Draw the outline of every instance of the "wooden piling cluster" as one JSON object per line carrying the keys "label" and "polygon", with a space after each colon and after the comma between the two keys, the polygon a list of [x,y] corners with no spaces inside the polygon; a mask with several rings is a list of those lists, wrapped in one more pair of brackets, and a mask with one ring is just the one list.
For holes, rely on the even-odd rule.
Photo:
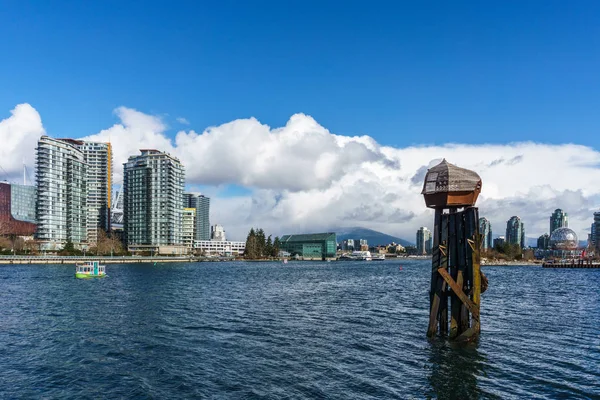
{"label": "wooden piling cluster", "polygon": [[429,170],[426,175],[422,193],[425,199],[426,206],[435,210],[432,252],[432,266],[430,296],[430,314],[427,335],[431,338],[435,336],[438,330],[443,335],[449,335],[450,340],[469,341],[477,338],[480,331],[480,299],[483,287],[487,287],[487,281],[480,271],[480,258],[481,236],[479,232],[479,218],[478,209],[474,206],[481,190],[481,178],[474,172],[443,161]]}
{"label": "wooden piling cluster", "polygon": [[[480,247],[481,240],[478,224],[478,209],[474,207],[469,207],[459,212],[454,208],[449,209],[447,214],[441,209],[435,209],[435,226],[434,226],[429,325],[427,335],[433,337],[439,329],[440,334],[449,334],[449,339],[463,340],[467,341],[473,339],[480,332],[480,300],[481,292]],[[450,313],[450,326],[448,331],[449,315]]]}

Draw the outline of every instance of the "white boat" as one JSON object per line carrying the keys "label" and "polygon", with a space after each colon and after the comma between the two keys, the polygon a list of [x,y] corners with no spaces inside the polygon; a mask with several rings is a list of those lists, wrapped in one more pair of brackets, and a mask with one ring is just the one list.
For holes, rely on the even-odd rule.
{"label": "white boat", "polygon": [[340,260],[351,261],[371,261],[372,257],[371,258],[371,253],[368,251],[354,251],[351,253],[345,253],[340,256]]}
{"label": "white boat", "polygon": [[378,254],[373,256],[372,257],[372,261],[385,261],[385,254]]}

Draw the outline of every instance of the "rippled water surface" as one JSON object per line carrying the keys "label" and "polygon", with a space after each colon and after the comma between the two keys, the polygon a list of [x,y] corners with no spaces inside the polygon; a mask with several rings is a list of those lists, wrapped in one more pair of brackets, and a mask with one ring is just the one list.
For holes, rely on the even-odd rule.
{"label": "rippled water surface", "polygon": [[225,263],[109,265],[106,280],[74,280],[74,266],[0,266],[0,398],[268,398],[331,398],[348,399],[397,398],[600,398],[600,270],[546,270],[539,267],[484,267],[491,284],[482,301],[482,333],[478,344],[459,348],[440,338],[430,342],[426,338],[430,261],[399,262],[392,260],[380,263]]}

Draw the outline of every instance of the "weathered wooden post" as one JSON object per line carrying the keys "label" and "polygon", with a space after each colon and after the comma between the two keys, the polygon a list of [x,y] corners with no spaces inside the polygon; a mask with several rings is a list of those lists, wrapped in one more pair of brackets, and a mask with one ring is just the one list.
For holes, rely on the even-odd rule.
{"label": "weathered wooden post", "polygon": [[430,315],[427,336],[434,337],[439,327],[440,334],[448,334],[448,300],[450,296],[450,325],[449,338],[455,340],[468,341],[476,338],[480,331],[480,301],[482,282],[480,267],[480,253],[481,237],[479,233],[478,210],[474,205],[481,190],[481,180],[477,173],[458,167],[444,160],[439,164],[427,171],[423,189],[426,206],[435,210],[430,301]]}

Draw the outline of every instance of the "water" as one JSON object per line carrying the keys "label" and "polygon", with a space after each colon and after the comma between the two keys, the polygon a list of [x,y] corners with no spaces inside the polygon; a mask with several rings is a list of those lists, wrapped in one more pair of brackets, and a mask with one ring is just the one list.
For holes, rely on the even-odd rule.
{"label": "water", "polygon": [[440,339],[430,342],[426,338],[430,261],[404,262],[401,271],[396,260],[379,263],[228,263],[108,265],[108,278],[101,280],[75,280],[73,266],[0,266],[0,398],[254,398],[258,399],[335,398],[343,399],[408,398],[600,398],[600,270],[548,270],[537,267],[484,267],[491,286],[483,296],[481,337],[478,344],[461,348]]}

